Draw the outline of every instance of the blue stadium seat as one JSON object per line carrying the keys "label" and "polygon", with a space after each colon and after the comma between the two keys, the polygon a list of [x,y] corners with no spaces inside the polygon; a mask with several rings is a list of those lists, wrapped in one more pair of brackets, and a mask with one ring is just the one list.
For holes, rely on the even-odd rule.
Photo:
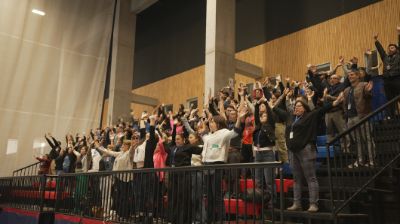
{"label": "blue stadium seat", "polygon": [[326,146],[327,140],[327,139],[326,135],[321,135],[323,136],[317,136],[317,143],[316,141],[317,146]]}
{"label": "blue stadium seat", "polygon": [[[317,159],[325,159],[327,157],[327,153],[326,146],[318,146],[317,149]],[[329,147],[330,153],[330,158],[333,158],[334,154],[334,147],[332,146]]]}

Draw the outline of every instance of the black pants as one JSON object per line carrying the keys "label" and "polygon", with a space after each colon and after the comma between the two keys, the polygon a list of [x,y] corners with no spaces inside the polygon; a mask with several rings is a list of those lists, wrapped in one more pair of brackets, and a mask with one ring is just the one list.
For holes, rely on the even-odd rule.
{"label": "black pants", "polygon": [[170,218],[171,223],[176,224],[184,224],[191,223],[191,177],[189,172],[186,173],[181,171],[170,173],[170,184],[169,195],[168,199],[170,204],[171,211],[170,215],[172,215]]}
{"label": "black pants", "polygon": [[385,94],[388,101],[389,101],[399,95],[400,95],[400,75],[398,76],[384,78],[384,84]]}
{"label": "black pants", "polygon": [[117,213],[120,217],[129,218],[134,208],[133,192],[133,188],[134,186],[133,181],[129,181],[129,182],[122,181],[117,178],[115,178],[115,182],[113,187],[115,188],[113,192],[114,200],[113,199],[115,209]]}
{"label": "black pants", "polygon": [[[400,95],[400,75],[398,76],[386,78],[384,80],[384,88],[386,97],[388,101],[392,100],[394,98],[399,95]],[[387,113],[388,116],[393,117],[399,114],[399,110],[397,104],[392,104],[388,110]]]}

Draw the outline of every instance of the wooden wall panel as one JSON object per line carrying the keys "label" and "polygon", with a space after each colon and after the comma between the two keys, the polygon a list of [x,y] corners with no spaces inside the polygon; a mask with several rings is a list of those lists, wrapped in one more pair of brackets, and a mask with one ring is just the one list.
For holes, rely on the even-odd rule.
{"label": "wooden wall panel", "polygon": [[368,48],[374,48],[373,34],[376,32],[380,34],[380,41],[385,47],[390,42],[397,43],[397,35],[396,26],[400,24],[400,0],[385,0],[380,2],[327,21],[297,32],[269,42],[265,44],[265,74],[279,74],[292,77],[298,80],[304,79],[304,75],[307,63],[321,64],[319,63],[331,62],[334,66],[338,61],[338,57],[342,55],[347,59],[353,56],[360,58],[360,65],[364,65],[363,52]]}
{"label": "wooden wall panel", "polygon": [[[174,106],[174,112],[179,106],[179,104],[186,104],[187,99],[198,97],[198,104],[203,105],[204,74],[204,66],[199,66],[199,67],[192,69],[168,78],[159,81],[134,90],[133,91],[134,93],[151,97],[157,98],[161,103],[170,104],[172,103]],[[133,104],[132,107],[136,118],[144,109],[148,111],[152,111],[152,107],[137,104]]]}
{"label": "wooden wall panel", "polygon": [[[249,49],[237,53],[236,58],[262,67],[265,75],[273,75],[280,74],[284,77],[290,77],[297,80],[305,80],[306,65],[309,63],[318,64],[329,62],[334,66],[338,61],[338,57],[343,55],[346,60],[353,56],[360,58],[359,65],[364,65],[363,52],[368,48],[375,49],[373,37],[374,33],[379,33],[379,38],[382,44],[386,46],[390,43],[397,43],[397,35],[396,26],[400,25],[400,0],[385,0],[380,2],[313,26]],[[186,99],[197,96],[199,97],[199,105],[203,105],[204,71],[204,65],[193,69],[142,87],[134,90],[135,93],[157,98],[162,102],[167,103],[173,103],[175,109],[181,103],[185,103]],[[236,88],[240,81],[247,83],[255,80],[236,73]],[[140,105],[131,105],[137,115],[144,109],[149,110],[152,108]]]}

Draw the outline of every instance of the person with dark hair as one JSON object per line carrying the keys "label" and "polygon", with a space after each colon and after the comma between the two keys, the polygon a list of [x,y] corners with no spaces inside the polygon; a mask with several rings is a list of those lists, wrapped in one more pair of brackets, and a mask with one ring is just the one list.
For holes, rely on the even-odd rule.
{"label": "person with dark hair", "polygon": [[[352,70],[349,74],[349,79],[351,86],[345,89],[344,94],[344,101],[343,106],[345,114],[347,121],[347,129],[353,126],[356,124],[364,117],[372,111],[371,100],[372,96],[371,91],[373,86],[372,82],[360,82],[360,74],[358,70]],[[353,138],[353,142],[357,142],[357,152],[358,158],[354,163],[349,165],[349,168],[354,168],[360,166],[366,165],[370,166],[374,166],[374,155],[372,145],[371,138],[368,125],[362,128],[360,133],[355,132],[355,136],[350,136]],[[367,150],[369,159],[369,163],[366,163],[363,156],[363,150],[362,146],[367,146]],[[363,141],[367,144],[362,144]]]}
{"label": "person with dark hair", "polygon": [[[238,118],[234,130],[228,130],[227,127],[225,118],[220,115],[216,115],[209,119],[209,126],[211,133],[203,136],[203,140],[204,144],[202,154],[203,161],[205,165],[220,164],[226,163],[228,159],[228,151],[231,139],[237,136],[241,131],[240,127],[241,125],[241,119],[248,113],[241,110]],[[207,212],[208,222],[219,221],[223,219],[224,212],[220,212],[224,210],[223,201],[223,193],[221,188],[222,170],[216,170],[208,174],[206,178],[206,188],[208,201]]]}
{"label": "person with dark hair", "polygon": [[397,27],[398,37],[398,45],[393,44],[389,44],[386,53],[378,39],[378,34],[374,35],[375,45],[383,62],[384,67],[383,68],[383,73],[385,93],[388,101],[390,100],[399,95],[400,95],[400,53],[399,49],[400,41],[400,26]]}
{"label": "person with dark hair", "polygon": [[[177,171],[179,172],[170,172],[170,185],[171,185],[169,193],[170,204],[172,209],[171,215],[171,219],[172,223],[190,223],[191,211],[190,207],[191,205],[191,195],[190,193],[191,177],[184,172]],[[196,145],[185,144],[185,139],[183,134],[176,134],[176,124],[173,128],[172,141],[169,147],[169,162],[170,166],[175,167],[190,166],[191,162],[192,154],[201,154],[202,148]],[[182,188],[178,186],[186,186]]]}
{"label": "person with dark hair", "polygon": [[[253,135],[253,149],[255,156],[255,162],[275,162],[275,153],[274,151],[276,138],[275,133],[275,122],[271,109],[267,103],[266,97],[262,97],[255,105],[255,111],[254,115],[255,121],[255,129]],[[274,194],[274,183],[271,181],[274,174],[272,169],[266,169],[256,169],[255,171],[256,185],[258,189],[262,189],[263,185],[263,175],[266,183],[266,192],[270,195]],[[260,110],[260,105],[264,105],[265,109]],[[270,200],[269,205],[273,202]]]}
{"label": "person with dark hair", "polygon": [[39,168],[38,175],[42,175],[49,174],[50,165],[51,161],[49,158],[49,154],[46,154],[41,157],[36,157],[36,161],[37,159],[40,163]]}
{"label": "person with dark hair", "polygon": [[307,102],[301,99],[295,101],[293,114],[290,114],[282,110],[278,107],[274,107],[273,111],[283,117],[286,117],[287,123],[285,135],[287,145],[289,152],[289,158],[291,169],[293,173],[294,183],[294,201],[292,206],[287,209],[290,210],[301,210],[302,208],[301,204],[302,180],[304,177],[308,183],[310,205],[308,211],[311,212],[318,212],[319,187],[316,175],[316,145],[315,147],[317,132],[318,122],[324,113],[333,106],[337,106],[344,98],[341,94],[332,104],[328,103],[322,107],[318,107],[311,111]]}
{"label": "person with dark hair", "polygon": [[[332,107],[329,111],[327,111],[325,116],[326,132],[328,142],[332,140],[335,136],[335,129],[337,133],[341,133],[346,130],[346,122],[344,118],[343,109],[342,105],[337,105],[336,107]],[[329,87],[325,89],[323,99],[327,102],[331,102],[335,101],[341,92],[346,88],[344,83],[340,83],[340,77],[335,74],[330,76]],[[347,142],[341,142],[342,150],[348,152],[348,147],[349,139],[347,139]]]}

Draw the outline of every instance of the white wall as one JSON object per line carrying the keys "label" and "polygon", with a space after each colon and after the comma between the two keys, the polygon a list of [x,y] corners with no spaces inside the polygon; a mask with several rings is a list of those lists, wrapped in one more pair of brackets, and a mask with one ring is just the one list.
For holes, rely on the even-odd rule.
{"label": "white wall", "polygon": [[[35,162],[33,156],[40,151],[33,149],[33,142],[36,138],[44,141],[43,134],[50,131],[65,144],[65,134],[69,132],[84,131],[99,126],[100,116],[112,23],[112,17],[114,6],[114,0],[0,0],[0,172],[0,176],[10,175],[13,170]],[[18,139],[18,153],[10,155],[6,155],[7,139]],[[30,11],[34,8],[38,8],[46,12],[45,16],[37,16]]]}

